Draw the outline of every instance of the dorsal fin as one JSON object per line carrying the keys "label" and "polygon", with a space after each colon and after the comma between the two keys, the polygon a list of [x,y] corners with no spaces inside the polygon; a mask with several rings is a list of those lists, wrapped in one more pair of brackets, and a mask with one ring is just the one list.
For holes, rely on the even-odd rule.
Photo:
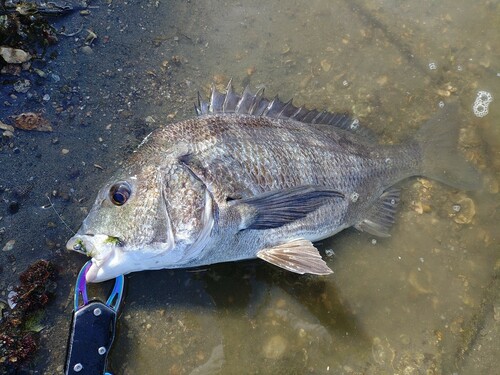
{"label": "dorsal fin", "polygon": [[352,117],[346,113],[334,113],[326,111],[310,110],[303,107],[297,107],[293,105],[292,100],[283,103],[277,96],[270,101],[263,96],[264,88],[259,89],[254,95],[247,86],[240,97],[234,90],[230,79],[225,93],[221,93],[212,85],[211,98],[206,103],[198,92],[198,102],[195,106],[196,115],[218,114],[225,113],[237,113],[283,119],[291,119],[302,122],[312,124],[319,124],[332,125],[347,131],[358,133],[364,133],[364,129],[360,128],[358,119]]}

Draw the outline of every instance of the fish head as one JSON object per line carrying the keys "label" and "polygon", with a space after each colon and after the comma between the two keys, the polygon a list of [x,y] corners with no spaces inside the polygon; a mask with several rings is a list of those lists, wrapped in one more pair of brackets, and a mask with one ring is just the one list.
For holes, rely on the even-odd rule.
{"label": "fish head", "polygon": [[[203,226],[202,220],[205,192],[190,184],[192,178],[181,174],[177,168],[162,168],[154,163],[142,163],[134,168],[126,168],[111,179],[101,188],[91,210],[78,231],[66,244],[67,249],[82,253],[92,258],[92,265],[86,275],[87,282],[99,282],[114,278],[120,275],[147,269],[174,268],[187,261],[189,255],[186,249],[196,241]],[[188,211],[179,211],[179,207],[183,208]]]}

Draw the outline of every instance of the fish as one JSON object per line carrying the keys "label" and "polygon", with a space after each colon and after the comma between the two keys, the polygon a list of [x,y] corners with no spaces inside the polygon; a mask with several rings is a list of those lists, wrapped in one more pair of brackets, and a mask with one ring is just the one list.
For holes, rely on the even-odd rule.
{"label": "fish", "polygon": [[350,227],[381,237],[389,237],[400,198],[399,182],[414,176],[425,176],[463,190],[474,190],[480,187],[480,174],[459,152],[457,145],[460,117],[457,103],[450,102],[421,127],[415,136],[398,144],[384,144],[356,118],[346,113],[311,110],[278,99],[266,99],[262,88],[253,94],[248,85],[239,95],[230,83],[224,93],[212,87],[210,99],[205,101],[198,92],[195,117],[165,125],[151,132],[99,191],[94,204],[77,233],[67,241],[66,248],[92,257],[92,265],[86,275],[87,282],[100,282],[128,273],[146,270],[188,268],[257,258],[297,274],[330,275],[332,271],[313,244]]}

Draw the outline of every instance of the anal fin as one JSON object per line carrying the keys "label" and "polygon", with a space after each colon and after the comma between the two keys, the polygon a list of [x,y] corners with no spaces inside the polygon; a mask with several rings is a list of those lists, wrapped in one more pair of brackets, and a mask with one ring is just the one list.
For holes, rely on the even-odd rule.
{"label": "anal fin", "polygon": [[307,273],[317,275],[327,275],[333,273],[333,272],[325,263],[318,251],[310,241],[303,239],[298,239],[269,248],[262,249],[257,253],[257,257],[279,267],[295,273],[302,274]]}
{"label": "anal fin", "polygon": [[395,221],[396,210],[400,200],[400,189],[389,189],[382,194],[368,213],[365,219],[355,225],[355,228],[361,231],[367,232],[373,235],[381,237],[390,237],[390,230]]}

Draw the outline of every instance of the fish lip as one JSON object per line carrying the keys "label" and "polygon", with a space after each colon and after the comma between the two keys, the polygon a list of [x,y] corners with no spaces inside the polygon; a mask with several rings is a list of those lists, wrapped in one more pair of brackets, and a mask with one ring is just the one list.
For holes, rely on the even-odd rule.
{"label": "fish lip", "polygon": [[105,255],[98,258],[93,257],[91,266],[86,274],[86,282],[91,283],[96,283],[106,281],[115,278],[121,274],[124,272],[116,272],[116,265],[110,264],[114,262],[118,257],[118,266],[122,264],[121,257],[125,256],[119,247],[115,247],[110,251],[108,251]]}
{"label": "fish lip", "polygon": [[110,258],[112,252],[109,252],[105,257],[100,259],[92,258],[92,264],[85,276],[86,282],[91,283],[95,283],[105,281],[112,278],[103,278],[102,275],[99,279],[99,271],[103,268],[103,264]]}
{"label": "fish lip", "polygon": [[84,236],[80,235],[77,234],[69,239],[66,244],[66,249],[71,251],[75,251],[77,252],[88,256],[91,251],[93,247],[92,243],[89,241],[85,241]]}
{"label": "fish lip", "polygon": [[86,233],[84,234],[77,234],[70,238],[66,244],[66,249],[80,253],[94,259],[99,263],[109,257],[110,250],[123,247],[125,246],[125,242],[118,237],[106,235],[96,235],[92,233]]}

